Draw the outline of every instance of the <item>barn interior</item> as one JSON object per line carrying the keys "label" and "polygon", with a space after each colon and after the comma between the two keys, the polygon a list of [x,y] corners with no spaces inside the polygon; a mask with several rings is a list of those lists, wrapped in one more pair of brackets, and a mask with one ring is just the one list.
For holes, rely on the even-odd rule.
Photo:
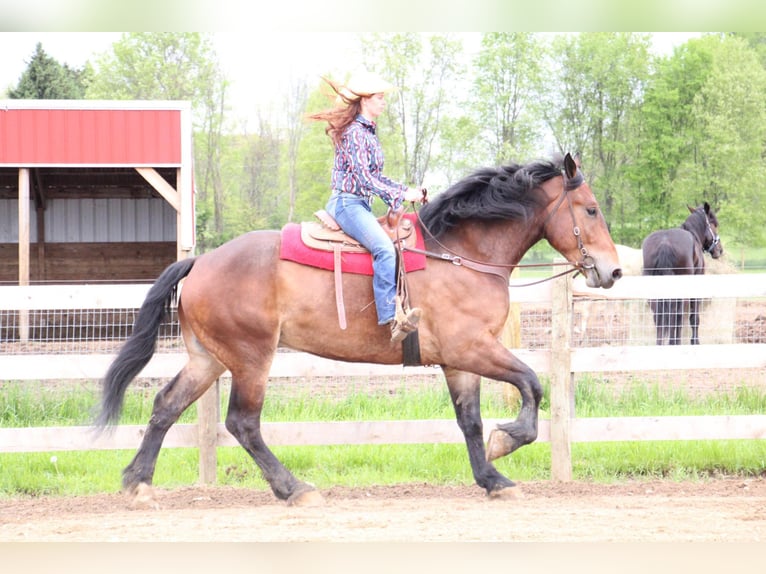
{"label": "barn interior", "polygon": [[[77,282],[141,282],[155,279],[163,269],[177,259],[176,212],[153,186],[132,167],[103,168],[95,167],[41,167],[29,169],[30,207],[29,284],[43,284]],[[17,284],[19,277],[18,218],[19,168],[0,167],[0,229],[0,261],[0,284]],[[171,187],[176,188],[177,168],[159,168],[154,169]],[[14,228],[16,237],[10,237]]]}

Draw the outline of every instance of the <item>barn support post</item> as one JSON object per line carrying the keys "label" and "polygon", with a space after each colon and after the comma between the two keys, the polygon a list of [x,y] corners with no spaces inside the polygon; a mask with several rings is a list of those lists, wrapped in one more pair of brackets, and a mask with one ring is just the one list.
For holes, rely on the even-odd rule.
{"label": "barn support post", "polygon": [[571,367],[571,336],[573,300],[572,275],[568,273],[554,280],[552,286],[551,364],[550,413],[551,471],[553,480],[567,482],[572,480],[571,440],[572,420],[575,414],[574,403],[574,379]]}
{"label": "barn support post", "polygon": [[[23,286],[29,285],[30,279],[30,170],[26,168],[19,168],[18,187],[19,198],[18,207],[18,285]],[[29,310],[21,309],[18,316],[19,340],[26,343],[29,338]]]}

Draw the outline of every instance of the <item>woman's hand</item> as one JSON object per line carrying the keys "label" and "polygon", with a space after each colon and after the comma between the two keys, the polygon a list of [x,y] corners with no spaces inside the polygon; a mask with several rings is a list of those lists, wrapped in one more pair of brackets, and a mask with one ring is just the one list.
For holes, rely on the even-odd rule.
{"label": "woman's hand", "polygon": [[425,202],[426,198],[426,192],[425,188],[413,188],[409,187],[404,193],[403,199],[407,202]]}

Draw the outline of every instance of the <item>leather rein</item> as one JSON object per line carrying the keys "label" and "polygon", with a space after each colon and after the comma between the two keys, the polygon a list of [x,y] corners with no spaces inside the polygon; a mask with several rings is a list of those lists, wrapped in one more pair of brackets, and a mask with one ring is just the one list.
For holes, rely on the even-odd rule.
{"label": "leather rein", "polygon": [[420,218],[419,213],[416,212],[418,221],[425,232],[444,252],[440,253],[403,245],[401,247],[402,251],[408,251],[444,261],[448,261],[457,266],[462,266],[483,273],[495,275],[507,282],[510,269],[520,268],[547,267],[553,265],[568,265],[572,268],[540,280],[522,284],[510,285],[514,287],[520,287],[536,285],[570,273],[576,273],[583,269],[589,269],[594,267],[593,259],[589,254],[582,240],[579,226],[577,225],[571,199],[568,192],[578,188],[585,181],[579,170],[571,179],[562,170],[562,175],[564,179],[564,189],[559,197],[555,206],[548,214],[543,224],[543,236],[549,220],[558,210],[566,198],[573,223],[573,233],[577,241],[582,260],[578,262],[531,264],[503,264],[480,261],[458,254],[444,245],[429,231]]}

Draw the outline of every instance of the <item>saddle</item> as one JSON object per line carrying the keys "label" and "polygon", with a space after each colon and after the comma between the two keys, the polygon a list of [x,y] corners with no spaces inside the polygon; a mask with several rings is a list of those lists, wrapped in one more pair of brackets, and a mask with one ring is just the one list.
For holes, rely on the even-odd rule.
{"label": "saddle", "polygon": [[[319,221],[301,222],[301,238],[306,246],[323,251],[361,253],[369,251],[357,241],[345,233],[330,214],[323,209],[313,213]],[[403,210],[396,212],[392,212],[378,219],[381,226],[393,242],[407,242],[414,232],[414,226],[411,220],[402,217]]]}
{"label": "saddle", "polygon": [[[333,252],[333,263],[336,303],[340,328],[345,330],[347,326],[343,297],[341,253],[370,253],[367,249],[357,241],[343,231],[335,220],[326,210],[322,209],[314,213],[319,221],[301,222],[301,238],[306,246],[320,250]],[[411,219],[403,218],[404,209],[397,211],[389,211],[388,214],[378,219],[381,226],[395,245],[401,261],[400,247],[410,241],[414,245],[416,240],[415,235],[415,227]],[[401,288],[399,280],[396,287]]]}

